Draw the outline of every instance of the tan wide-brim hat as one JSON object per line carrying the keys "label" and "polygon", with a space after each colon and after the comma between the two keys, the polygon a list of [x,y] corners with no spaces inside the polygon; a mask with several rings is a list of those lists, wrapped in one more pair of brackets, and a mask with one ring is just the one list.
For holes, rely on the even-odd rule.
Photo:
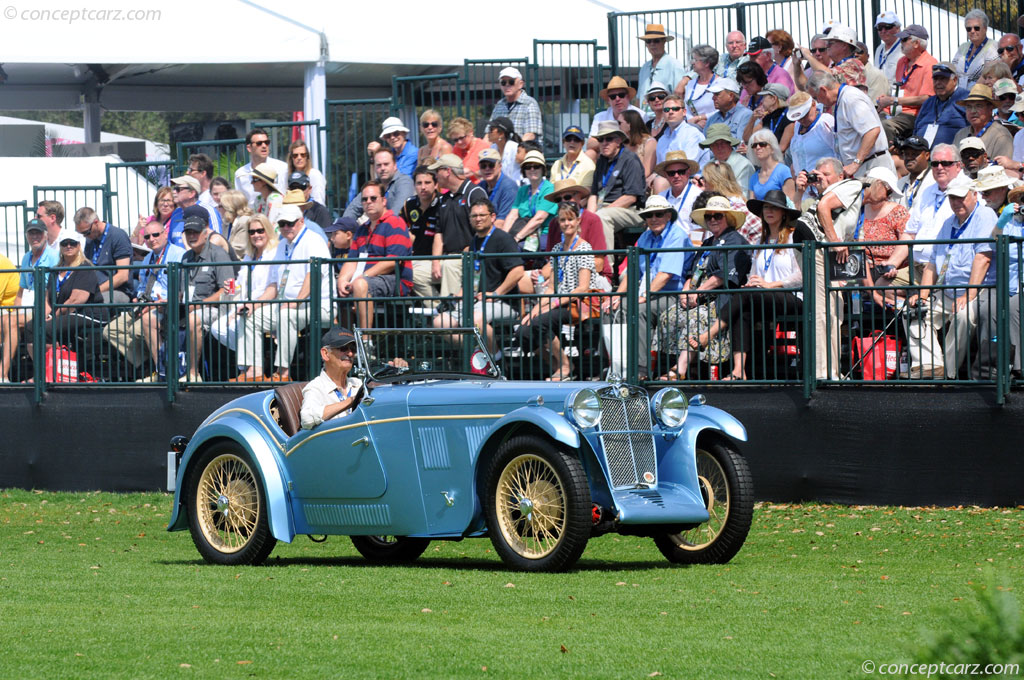
{"label": "tan wide-brim hat", "polygon": [[277,178],[277,171],[269,163],[265,162],[255,167],[250,174],[251,177],[260,179],[273,187],[276,184]]}
{"label": "tan wide-brim hat", "polygon": [[975,187],[977,191],[981,192],[997,188],[1014,186],[1015,181],[1007,175],[1004,169],[998,165],[981,168],[976,178]]}
{"label": "tan wide-brim hat", "polygon": [[667,42],[675,40],[673,36],[667,34],[663,24],[646,24],[646,29],[644,34],[637,37],[641,40],[658,39],[663,39]]}
{"label": "tan wide-brim hat", "polygon": [[994,98],[992,88],[979,82],[971,87],[969,94],[966,98],[955,102],[957,105],[962,106],[969,102],[988,102],[994,106],[998,106],[998,101]]}
{"label": "tan wide-brim hat", "polygon": [[312,205],[312,201],[307,201],[303,190],[297,189],[292,189],[285,193],[282,199],[282,205],[297,205],[300,209],[304,211]]}
{"label": "tan wide-brim hat", "polygon": [[693,222],[703,227],[706,226],[704,217],[706,213],[725,213],[727,224],[733,228],[737,228],[746,221],[747,215],[742,211],[734,209],[728,198],[721,196],[713,196],[708,201],[704,208],[698,209],[692,211],[690,217]]}
{"label": "tan wide-brim hat", "polygon": [[574,179],[568,178],[567,179],[559,180],[554,183],[554,190],[550,193],[544,196],[544,199],[554,203],[559,202],[564,195],[575,193],[579,195],[581,199],[587,199],[590,195],[590,190],[586,187],[579,184]]}
{"label": "tan wide-brim hat", "polygon": [[655,166],[655,173],[665,177],[664,171],[667,166],[673,164],[682,163],[688,166],[690,174],[696,173],[699,169],[699,165],[696,161],[688,159],[685,151],[677,150],[667,152],[664,161]]}
{"label": "tan wide-brim hat", "polygon": [[628,93],[628,99],[633,100],[636,95],[636,89],[630,86],[626,80],[619,76],[614,76],[609,81],[607,87],[599,92],[599,96],[608,102],[608,91],[625,89]]}

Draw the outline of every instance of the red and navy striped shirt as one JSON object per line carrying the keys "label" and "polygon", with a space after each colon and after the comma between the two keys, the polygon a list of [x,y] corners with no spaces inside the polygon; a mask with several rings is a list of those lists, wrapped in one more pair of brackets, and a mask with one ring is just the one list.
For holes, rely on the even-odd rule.
{"label": "red and navy striped shirt", "polygon": [[[371,234],[368,224],[359,226],[350,247],[348,258],[367,257],[398,257],[411,255],[412,241],[404,221],[390,210],[386,210]],[[401,278],[404,294],[412,290],[413,281],[412,272],[412,261],[402,261]]]}

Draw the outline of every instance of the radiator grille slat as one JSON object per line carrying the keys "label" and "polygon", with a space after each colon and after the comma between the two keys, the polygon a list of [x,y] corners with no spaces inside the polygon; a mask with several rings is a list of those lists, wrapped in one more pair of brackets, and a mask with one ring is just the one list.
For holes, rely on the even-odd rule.
{"label": "radiator grille slat", "polygon": [[[600,426],[601,431],[630,431],[623,433],[601,434],[601,441],[610,474],[612,486],[616,488],[635,486],[639,484],[649,485],[655,483],[657,478],[655,450],[649,402],[645,392],[631,389],[624,398],[617,387],[613,386],[598,391],[602,412]],[[645,478],[645,473],[650,473],[651,478]]]}

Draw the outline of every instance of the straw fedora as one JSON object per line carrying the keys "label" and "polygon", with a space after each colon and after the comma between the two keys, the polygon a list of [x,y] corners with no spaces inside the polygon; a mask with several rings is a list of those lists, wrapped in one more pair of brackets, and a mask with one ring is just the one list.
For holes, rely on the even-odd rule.
{"label": "straw fedora", "polygon": [[588,188],[579,184],[574,179],[568,178],[567,179],[559,180],[554,183],[554,190],[550,193],[544,196],[544,199],[554,203],[559,202],[563,196],[572,193],[578,194],[581,200],[588,198],[590,193]]}
{"label": "straw fedora", "polygon": [[735,229],[745,222],[747,216],[744,212],[733,208],[729,200],[722,196],[712,196],[708,201],[704,208],[697,209],[692,211],[690,217],[691,221],[701,226],[706,226],[705,221],[705,214],[709,212],[714,213],[724,213],[728,224]]}
{"label": "straw fedora", "polygon": [[312,205],[312,201],[307,201],[303,190],[297,189],[287,190],[282,199],[282,205],[297,205],[300,209],[304,211]]}
{"label": "straw fedora", "polygon": [[971,87],[969,94],[966,98],[955,102],[957,105],[962,106],[969,102],[988,102],[994,106],[998,106],[998,101],[994,99],[991,87],[978,83]]}
{"label": "straw fedora", "polygon": [[622,131],[617,122],[613,121],[601,121],[598,125],[597,131],[592,135],[596,139],[600,139],[612,135],[619,135],[623,141],[629,140],[627,134]]}
{"label": "straw fedora", "polygon": [[638,213],[641,218],[645,217],[650,213],[662,211],[671,211],[670,224],[678,219],[678,211],[670,204],[666,198],[658,194],[649,197],[644,207]]}
{"label": "straw fedora", "polygon": [[663,39],[667,42],[674,40],[673,36],[667,34],[663,24],[646,24],[646,29],[644,34],[638,37],[640,40]]}
{"label": "straw fedora", "polygon": [[664,170],[668,165],[680,163],[687,165],[690,174],[696,173],[699,168],[698,163],[689,159],[684,151],[678,150],[674,150],[666,153],[664,161],[655,166],[655,173],[664,177]]}
{"label": "straw fedora", "polygon": [[982,192],[992,189],[1013,186],[1014,180],[1007,175],[1001,166],[997,165],[982,168],[978,172],[975,187],[977,191]]}
{"label": "straw fedora", "polygon": [[624,89],[628,92],[628,99],[633,100],[636,94],[636,89],[630,86],[626,80],[620,76],[613,76],[609,81],[607,87],[603,89],[599,92],[599,96],[603,99],[608,100],[608,91]]}
{"label": "straw fedora", "polygon": [[265,162],[255,167],[250,174],[251,177],[259,179],[274,187],[277,180],[277,171],[269,163]]}
{"label": "straw fedora", "polygon": [[531,150],[526,153],[523,160],[520,164],[520,168],[523,168],[528,165],[540,165],[541,167],[546,169],[546,161],[542,153],[536,150]]}

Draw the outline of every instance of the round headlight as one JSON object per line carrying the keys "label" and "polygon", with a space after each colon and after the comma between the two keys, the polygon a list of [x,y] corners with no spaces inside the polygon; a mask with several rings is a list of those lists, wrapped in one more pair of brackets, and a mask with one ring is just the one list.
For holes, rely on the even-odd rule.
{"label": "round headlight", "polygon": [[589,428],[595,426],[600,419],[601,413],[600,401],[595,391],[589,388],[577,390],[566,399],[566,411],[580,428]]}
{"label": "round headlight", "polygon": [[664,426],[668,428],[676,428],[682,425],[686,418],[688,411],[688,405],[685,395],[678,388],[670,387],[657,392],[652,402],[655,418]]}

